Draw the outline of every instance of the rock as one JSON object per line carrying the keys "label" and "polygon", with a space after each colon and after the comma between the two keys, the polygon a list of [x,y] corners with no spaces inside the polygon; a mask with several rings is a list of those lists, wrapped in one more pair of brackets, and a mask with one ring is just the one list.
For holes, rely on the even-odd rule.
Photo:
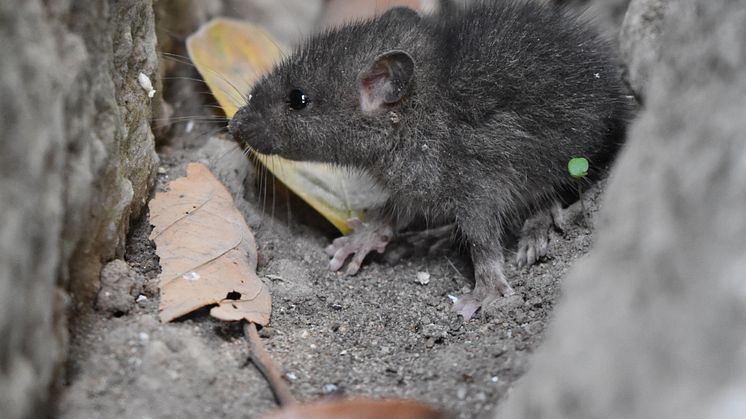
{"label": "rock", "polygon": [[746,99],[746,12],[740,0],[683,0],[669,4],[658,50],[661,57],[651,71],[645,92],[647,106],[633,125],[627,145],[613,171],[598,226],[595,249],[567,276],[565,294],[543,343],[532,362],[532,368],[501,407],[499,418],[704,418],[745,417],[743,397],[746,392],[746,222],[746,144],[744,140]]}
{"label": "rock", "polygon": [[98,292],[96,299],[96,308],[112,315],[119,315],[128,313],[136,301],[136,298],[141,291],[144,282],[144,278],[136,272],[132,270],[126,262],[117,259],[108,263],[103,269],[101,275],[101,287]]}
{"label": "rock", "polygon": [[362,0],[327,0],[324,14],[321,19],[322,26],[335,26],[344,24],[356,18],[360,19],[374,16],[391,7],[407,7],[418,10],[427,10],[436,6],[433,1],[411,0],[380,0],[376,1]]}
{"label": "rock", "polygon": [[[61,300],[56,297],[56,283],[60,260],[60,237],[63,226],[65,181],[63,177],[65,146],[62,86],[66,83],[64,59],[58,54],[53,31],[45,20],[44,11],[40,1],[0,2],[0,41],[3,56],[0,61],[0,247],[0,354],[0,402],[3,417],[12,419],[26,417],[33,408],[46,400],[46,390],[52,380],[55,367],[62,359],[62,340],[64,336],[64,319],[55,320],[55,311],[60,309]],[[77,52],[74,47],[70,52],[74,56]]]}
{"label": "rock", "polygon": [[639,99],[643,99],[645,90],[652,70],[659,61],[659,46],[661,33],[663,29],[664,15],[668,0],[632,0],[625,16],[620,35],[620,50],[622,57],[626,64],[625,76],[629,85]]}
{"label": "rock", "polygon": [[[65,97],[66,172],[67,179],[65,203],[67,209],[62,244],[63,262],[68,260],[70,288],[80,301],[91,301],[99,286],[97,280],[104,262],[123,255],[125,238],[130,219],[139,216],[152,188],[158,159],[155,153],[153,135],[150,130],[151,100],[139,84],[138,79],[140,72],[157,81],[158,58],[155,49],[156,44],[153,7],[150,0],[130,2],[73,2],[68,6],[55,11],[62,21],[57,26],[58,37],[72,39],[79,46],[82,59],[75,70],[70,73],[74,76]],[[64,27],[63,22],[74,22],[69,29]]]}
{"label": "rock", "polygon": [[93,304],[102,264],[123,253],[124,241],[130,219],[138,216],[151,190],[157,158],[150,129],[151,105],[159,100],[150,98],[137,81],[140,72],[157,81],[154,18],[151,0],[115,1],[32,1],[0,3],[0,44],[4,47],[0,68],[0,226],[0,305],[5,309],[0,317],[0,360],[0,402],[4,417],[13,419],[43,414],[48,389],[63,355],[66,332],[64,305],[68,298],[63,289],[71,290],[73,308],[88,310]]}
{"label": "rock", "polygon": [[574,8],[585,17],[590,19],[609,39],[616,39],[626,10],[630,0],[554,0],[554,2],[563,5],[568,5]]}

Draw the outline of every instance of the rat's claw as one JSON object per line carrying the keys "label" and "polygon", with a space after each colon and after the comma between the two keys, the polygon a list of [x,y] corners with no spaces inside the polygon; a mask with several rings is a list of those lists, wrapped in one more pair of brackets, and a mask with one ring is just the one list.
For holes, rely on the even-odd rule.
{"label": "rat's claw", "polygon": [[349,239],[348,235],[337,238],[333,240],[332,244],[329,245],[324,249],[328,256],[335,256],[338,250],[344,247]]}
{"label": "rat's claw", "polygon": [[457,297],[454,303],[453,310],[464,317],[464,321],[470,320],[479,308],[486,306],[493,302],[501,296],[506,297],[513,296],[515,292],[505,279],[501,271],[494,271],[486,272],[487,275],[475,278],[476,280],[475,287],[471,293]]}
{"label": "rat's claw", "polygon": [[516,256],[516,263],[519,268],[526,266],[530,266],[538,262],[540,258],[544,257],[548,254],[549,232],[553,222],[551,212],[544,211],[526,220],[522,229],[518,245],[518,250]]}
{"label": "rat's claw", "polygon": [[343,265],[346,260],[353,251],[345,247],[337,249],[329,263],[329,267],[331,271],[336,271],[340,269]]}
{"label": "rat's claw", "polygon": [[330,245],[326,247],[325,251],[329,256],[333,256],[329,263],[330,270],[335,271],[339,270],[350,256],[354,254],[346,269],[345,274],[350,275],[356,274],[359,270],[365,258],[371,251],[375,250],[380,253],[384,251],[386,246],[393,236],[393,230],[390,225],[382,222],[366,224],[361,222],[358,218],[348,219],[348,225],[354,230],[350,235],[341,237],[334,240]]}
{"label": "rat's claw", "polygon": [[478,301],[470,294],[466,294],[458,297],[454,303],[453,310],[464,318],[464,321],[469,321],[480,307],[481,307],[482,303]]}

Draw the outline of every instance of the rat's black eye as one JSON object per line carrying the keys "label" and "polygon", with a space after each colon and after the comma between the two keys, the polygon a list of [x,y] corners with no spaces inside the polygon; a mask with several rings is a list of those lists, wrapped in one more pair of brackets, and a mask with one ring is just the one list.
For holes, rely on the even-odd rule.
{"label": "rat's black eye", "polygon": [[287,100],[287,102],[290,107],[295,110],[300,110],[306,107],[310,100],[308,96],[300,89],[294,89],[290,91]]}

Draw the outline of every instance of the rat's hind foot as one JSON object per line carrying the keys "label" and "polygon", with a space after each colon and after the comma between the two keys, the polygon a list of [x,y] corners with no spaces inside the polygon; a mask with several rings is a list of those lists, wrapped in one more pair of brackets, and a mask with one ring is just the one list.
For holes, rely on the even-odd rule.
{"label": "rat's hind foot", "polygon": [[521,230],[516,257],[516,262],[518,267],[530,266],[538,262],[540,258],[545,257],[548,253],[550,231],[553,225],[553,221],[552,210],[544,210],[534,215],[526,220]]}
{"label": "rat's hind foot", "polygon": [[455,298],[453,309],[456,313],[463,316],[464,321],[469,321],[480,307],[486,306],[501,297],[506,297],[514,295],[515,291],[510,286],[503,278],[500,285],[492,288],[480,287],[478,281],[473,291]]}
{"label": "rat's hind foot", "polygon": [[356,218],[348,220],[348,225],[354,230],[349,235],[337,238],[325,249],[326,253],[333,258],[330,261],[329,266],[332,271],[338,271],[349,257],[354,254],[347,266],[345,273],[349,275],[353,275],[357,273],[363,261],[367,254],[374,250],[382,254],[386,246],[393,236],[393,229],[391,225],[383,221],[373,221],[369,223],[364,223]]}
{"label": "rat's hind foot", "polygon": [[478,309],[491,303],[502,296],[507,297],[515,294],[514,290],[507,282],[503,273],[503,269],[502,252],[498,249],[491,259],[486,259],[477,252],[472,252],[472,256],[475,269],[475,286],[472,292],[456,298],[454,303],[453,310],[464,317],[464,321],[470,320]]}

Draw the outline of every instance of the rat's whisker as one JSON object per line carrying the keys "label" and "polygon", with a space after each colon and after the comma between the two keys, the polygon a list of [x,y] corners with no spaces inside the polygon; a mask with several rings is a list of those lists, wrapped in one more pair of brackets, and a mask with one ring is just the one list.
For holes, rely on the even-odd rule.
{"label": "rat's whisker", "polygon": [[221,73],[214,69],[206,65],[202,65],[198,68],[194,63],[190,61],[187,61],[179,55],[163,52],[160,54],[165,58],[169,58],[176,62],[183,64],[192,66],[198,69],[198,70],[203,69],[213,74],[233,89],[239,96],[242,100],[242,102],[237,102],[236,104],[240,105],[248,102],[248,98],[237,86]]}
{"label": "rat's whisker", "polygon": [[153,118],[152,121],[157,122],[168,122],[172,123],[189,122],[226,122],[230,120],[229,118],[220,116],[177,116],[175,117]]}

